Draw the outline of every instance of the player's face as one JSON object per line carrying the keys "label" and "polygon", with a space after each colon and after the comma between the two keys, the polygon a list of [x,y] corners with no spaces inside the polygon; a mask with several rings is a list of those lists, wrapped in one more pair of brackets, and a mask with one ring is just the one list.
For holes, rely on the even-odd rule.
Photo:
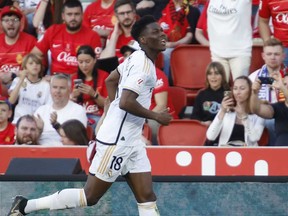
{"label": "player's face", "polygon": [[158,23],[154,22],[155,23],[151,23],[146,26],[146,29],[143,35],[143,36],[145,39],[146,46],[152,50],[163,51],[166,49],[166,44],[167,38],[163,30]]}
{"label": "player's face", "polygon": [[38,134],[36,123],[34,121],[30,121],[26,119],[22,119],[18,127],[18,128],[15,129],[16,138],[16,142],[19,144],[29,144],[27,145],[37,144]]}
{"label": "player's face", "polygon": [[52,100],[53,100],[53,104],[59,107],[63,107],[67,104],[69,100],[70,90],[68,82],[66,79],[52,79],[50,84]]}
{"label": "player's face", "polygon": [[285,58],[285,55],[283,50],[281,46],[267,46],[266,48],[265,46],[262,55],[262,57],[266,64],[266,65],[272,69],[278,69],[282,64]]}
{"label": "player's face", "polygon": [[1,21],[2,23],[3,30],[6,36],[13,39],[16,38],[19,32],[20,28],[20,20],[16,15],[13,15],[9,16],[4,16]]}
{"label": "player's face", "polygon": [[135,21],[136,15],[135,11],[133,9],[128,3],[117,8],[116,13],[116,15],[120,25],[126,28],[131,27]]}
{"label": "player's face", "polygon": [[41,70],[41,64],[36,63],[32,58],[29,58],[27,61],[26,68],[29,74],[31,74],[33,76],[39,76],[39,74]]}
{"label": "player's face", "polygon": [[62,18],[64,21],[68,30],[73,32],[79,30],[81,28],[82,20],[83,13],[82,12],[81,7],[75,7],[71,8],[65,7],[63,12],[62,13]]}
{"label": "player's face", "polygon": [[5,103],[1,103],[0,106],[0,123],[2,123],[7,122],[9,118],[10,118],[12,113],[11,114],[11,110],[9,110],[9,106]]}
{"label": "player's face", "polygon": [[74,142],[67,137],[63,129],[61,128],[60,127],[59,132],[61,139],[61,141],[63,145],[76,145]]}
{"label": "player's face", "polygon": [[84,54],[79,54],[77,58],[79,68],[87,77],[87,75],[91,75],[93,70],[93,68],[96,62],[96,59],[91,56],[92,55]]}

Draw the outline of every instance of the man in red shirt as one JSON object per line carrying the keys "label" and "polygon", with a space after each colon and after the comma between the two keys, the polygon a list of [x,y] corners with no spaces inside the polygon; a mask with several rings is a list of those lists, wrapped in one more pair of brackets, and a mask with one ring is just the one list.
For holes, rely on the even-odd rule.
{"label": "man in red shirt", "polygon": [[120,63],[123,61],[123,56],[120,51],[121,47],[128,44],[133,39],[131,35],[131,29],[136,19],[136,10],[134,5],[132,1],[130,0],[117,0],[114,7],[114,10],[117,20],[115,24],[114,29],[107,42],[107,46],[106,47],[101,54],[100,58],[107,58],[117,56]]}
{"label": "man in red shirt", "polygon": [[114,12],[114,5],[116,0],[98,0],[88,5],[84,12],[83,25],[97,32],[104,40],[105,41],[106,39],[112,31],[113,30],[116,19]]}
{"label": "man in red shirt", "polygon": [[51,52],[51,58],[52,60],[50,70],[52,75],[56,73],[74,74],[77,70],[78,65],[76,55],[77,50],[80,46],[85,44],[89,45],[94,48],[96,55],[99,56],[101,52],[102,47],[99,35],[97,33],[86,27],[82,26],[83,10],[81,2],[77,0],[67,0],[63,6],[62,18],[65,24],[55,24],[48,28],[45,33],[42,39],[38,41],[32,52],[42,57],[46,55],[49,49]]}
{"label": "man in red shirt", "polygon": [[3,84],[10,84],[13,78],[16,77],[20,70],[23,58],[27,53],[29,53],[36,43],[36,39],[32,36],[26,33],[20,31],[20,21],[22,17],[21,11],[15,7],[11,6],[7,6],[2,9],[0,17],[1,17],[1,22],[4,33],[0,34],[0,78]]}
{"label": "man in red shirt", "polygon": [[274,37],[280,40],[283,44],[285,48],[285,53],[286,57],[285,58],[284,63],[287,67],[288,63],[288,18],[287,20],[288,12],[288,1],[270,0],[260,0],[259,9],[259,30],[261,37],[263,41],[267,41],[271,37],[271,33],[269,25],[269,19],[272,18],[272,22],[274,29]]}
{"label": "man in red shirt", "polygon": [[0,145],[10,145],[14,144],[14,134],[15,126],[10,122],[8,120],[12,115],[11,105],[7,99],[7,98],[1,96],[0,99]]}

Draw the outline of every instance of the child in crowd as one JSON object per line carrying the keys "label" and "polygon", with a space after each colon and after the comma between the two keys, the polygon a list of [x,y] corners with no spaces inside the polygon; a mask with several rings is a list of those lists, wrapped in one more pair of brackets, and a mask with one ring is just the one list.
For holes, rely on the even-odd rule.
{"label": "child in crowd", "polygon": [[16,105],[14,113],[14,117],[13,121],[14,125],[20,117],[28,114],[33,115],[35,111],[39,106],[47,104],[51,100],[50,89],[50,85],[46,80],[42,78],[42,75],[44,68],[40,59],[34,54],[30,54],[26,55],[23,61],[22,65],[23,71],[19,72],[19,77],[16,77],[13,81],[9,89],[9,96],[10,94],[9,101],[10,103]]}

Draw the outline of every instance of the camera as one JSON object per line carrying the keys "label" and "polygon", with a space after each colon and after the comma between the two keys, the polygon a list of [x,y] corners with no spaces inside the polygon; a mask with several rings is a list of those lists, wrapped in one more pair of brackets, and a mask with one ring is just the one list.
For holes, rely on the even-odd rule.
{"label": "camera", "polygon": [[274,78],[270,77],[258,77],[261,82],[261,84],[270,84],[270,85],[274,82]]}

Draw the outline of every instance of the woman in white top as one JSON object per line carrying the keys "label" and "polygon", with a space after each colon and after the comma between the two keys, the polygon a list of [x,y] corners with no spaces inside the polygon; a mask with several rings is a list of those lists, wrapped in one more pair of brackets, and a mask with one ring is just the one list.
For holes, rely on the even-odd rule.
{"label": "woman in white top", "polygon": [[48,103],[51,99],[50,90],[50,86],[48,82],[42,78],[44,68],[40,59],[36,55],[32,54],[27,54],[23,60],[22,66],[23,70],[19,73],[19,77],[16,77],[13,81],[8,91],[10,96],[9,99],[10,103],[16,105],[14,113],[13,123],[16,123],[19,118],[24,115],[28,114],[33,115],[36,109],[40,106]]}
{"label": "woman in white top", "polygon": [[250,104],[251,88],[252,84],[247,76],[241,76],[235,79],[231,95],[228,91],[225,95],[222,101],[220,110],[209,127],[207,131],[207,140],[217,142],[219,146],[224,146],[228,145],[233,146],[258,146],[258,141],[261,137],[264,127],[264,121],[265,120],[254,114],[251,114],[250,109]]}

